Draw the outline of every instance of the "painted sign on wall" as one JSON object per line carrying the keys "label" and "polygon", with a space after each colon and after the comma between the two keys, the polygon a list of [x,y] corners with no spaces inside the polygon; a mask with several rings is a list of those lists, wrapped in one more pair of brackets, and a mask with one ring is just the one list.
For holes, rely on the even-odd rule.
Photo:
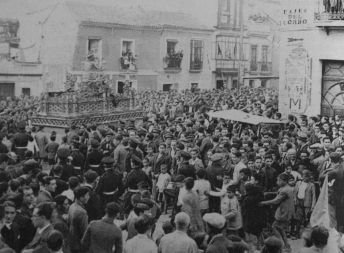
{"label": "painted sign on wall", "polygon": [[293,0],[289,0],[287,1],[283,1],[281,17],[280,24],[285,27],[297,27],[309,25],[313,23],[314,19],[314,8],[313,4],[314,1],[310,2],[309,0],[296,0],[298,1]]}
{"label": "painted sign on wall", "polygon": [[284,71],[284,79],[282,84],[286,93],[289,110],[291,113],[298,114],[304,114],[307,110],[311,103],[311,95],[312,81],[311,77],[312,67],[312,60],[304,46],[302,41],[298,40],[289,40],[287,45],[288,53],[284,63],[285,64]]}

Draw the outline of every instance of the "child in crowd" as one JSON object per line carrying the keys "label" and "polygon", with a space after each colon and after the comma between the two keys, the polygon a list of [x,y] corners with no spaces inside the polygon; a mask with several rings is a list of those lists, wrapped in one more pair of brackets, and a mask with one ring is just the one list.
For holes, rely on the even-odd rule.
{"label": "child in crowd", "polygon": [[198,194],[200,203],[200,207],[201,215],[203,216],[209,209],[209,193],[211,189],[211,187],[210,183],[206,178],[205,180],[206,175],[206,171],[204,169],[200,169],[197,173],[197,179],[195,182],[195,184],[193,190]]}
{"label": "child in crowd", "polygon": [[284,175],[285,173],[288,177],[288,184],[292,185],[290,186],[295,186],[296,182],[302,180],[302,176],[296,171],[292,170],[292,166],[289,164],[287,164],[285,168],[285,170]]}
{"label": "child in crowd", "polygon": [[240,205],[238,200],[235,194],[236,190],[236,186],[232,185],[231,185],[227,187],[226,191],[217,192],[211,191],[210,194],[212,196],[221,198],[221,214],[226,218],[227,222],[227,233],[230,234],[234,234],[238,235],[239,231],[242,227],[242,219]]}
{"label": "child in crowd", "polygon": [[146,156],[146,158],[144,158],[142,162],[143,162],[143,167],[142,169],[145,173],[150,179],[151,181],[152,177],[152,166],[151,168],[149,160]]}
{"label": "child in crowd", "polygon": [[286,234],[290,221],[294,212],[294,191],[292,187],[288,184],[289,178],[288,174],[283,173],[278,176],[277,180],[277,184],[279,188],[277,196],[271,200],[261,202],[260,205],[266,206],[267,205],[278,205],[275,214],[275,220],[272,226],[274,233],[280,237],[283,241],[286,249],[290,249],[290,247]]}
{"label": "child in crowd", "polygon": [[171,177],[169,173],[167,171],[167,164],[161,164],[160,167],[160,173],[158,177],[156,185],[157,189],[157,194],[156,198],[159,203],[161,204],[161,208],[164,209],[164,205],[163,207],[164,201],[164,191],[167,187],[170,181],[171,181]]}
{"label": "child in crowd", "polygon": [[303,180],[297,182],[294,191],[295,210],[295,214],[296,224],[293,224],[292,229],[292,235],[299,238],[301,226],[307,226],[310,216],[311,212],[315,206],[316,202],[316,198],[315,185],[311,181],[311,172],[308,170],[303,170]]}

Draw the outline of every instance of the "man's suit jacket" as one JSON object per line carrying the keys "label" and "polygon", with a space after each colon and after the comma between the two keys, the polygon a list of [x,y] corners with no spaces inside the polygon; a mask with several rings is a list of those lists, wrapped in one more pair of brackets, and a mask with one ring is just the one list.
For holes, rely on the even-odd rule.
{"label": "man's suit jacket", "polygon": [[41,234],[39,232],[38,234],[38,229],[37,229],[33,239],[32,240],[25,248],[28,249],[32,249],[33,251],[33,253],[41,253],[48,252],[47,249],[47,243],[46,245],[49,236],[52,231],[54,230],[52,225],[50,224],[48,227],[43,230]]}
{"label": "man's suit jacket", "polygon": [[159,157],[159,153],[158,156],[157,154],[153,160],[153,171],[156,175],[157,174],[160,172],[160,167],[163,163],[167,164],[167,168],[169,172],[170,171],[172,163],[172,159],[171,156],[167,155],[168,154],[163,154],[163,155]]}
{"label": "man's suit jacket", "polygon": [[114,160],[115,160],[114,164],[115,168],[119,169],[120,172],[124,172],[126,169],[126,160],[128,153],[128,152],[125,148],[123,144],[120,143],[115,149],[114,152]]}
{"label": "man's suit jacket", "polygon": [[70,234],[71,242],[70,246],[71,250],[80,250],[81,246],[81,240],[87,228],[88,224],[88,216],[86,211],[84,207],[80,204],[76,202],[70,206],[70,207],[68,215],[68,219],[70,224]]}
{"label": "man's suit jacket", "polygon": [[[104,218],[100,220],[92,221],[89,225],[82,239],[82,248],[84,252],[95,253],[122,253],[123,249],[123,245],[122,234],[121,230],[113,223],[112,219]],[[115,251],[112,250],[115,245]]]}
{"label": "man's suit jacket", "polygon": [[[311,208],[312,208],[315,206],[316,202],[316,195],[315,186],[313,183],[309,183],[305,191],[305,194],[303,202],[304,203],[304,207]],[[294,190],[295,194],[296,199],[297,198],[297,194],[300,186],[302,182],[303,181],[298,181],[295,186]]]}
{"label": "man's suit jacket", "polygon": [[6,244],[17,252],[21,252],[21,251],[24,247],[30,243],[34,236],[35,230],[35,229],[30,219],[20,214],[16,214],[16,215],[10,227],[4,226],[1,230],[1,235],[3,239]]}

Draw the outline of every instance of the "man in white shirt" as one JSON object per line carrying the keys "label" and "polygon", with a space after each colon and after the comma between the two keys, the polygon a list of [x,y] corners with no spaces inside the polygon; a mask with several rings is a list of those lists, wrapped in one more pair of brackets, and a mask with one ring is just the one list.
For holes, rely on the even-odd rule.
{"label": "man in white shirt", "polygon": [[166,235],[162,237],[159,246],[159,253],[198,253],[198,248],[196,242],[186,234],[190,223],[190,219],[189,215],[183,212],[179,212],[175,217],[176,231],[172,233]]}
{"label": "man in white shirt", "polygon": [[135,229],[136,229],[138,233],[136,236],[129,240],[127,242],[124,249],[124,253],[157,253],[158,251],[157,247],[154,241],[150,238],[151,230],[153,223],[153,219],[147,215],[142,215],[135,223]]}

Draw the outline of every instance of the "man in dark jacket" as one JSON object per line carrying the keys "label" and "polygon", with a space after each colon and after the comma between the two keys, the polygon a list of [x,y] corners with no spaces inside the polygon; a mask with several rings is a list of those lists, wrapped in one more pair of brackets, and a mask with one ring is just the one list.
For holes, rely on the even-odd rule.
{"label": "man in dark jacket", "polygon": [[114,164],[114,159],[110,157],[105,157],[102,159],[102,163],[104,166],[105,173],[100,177],[96,191],[98,194],[100,196],[103,208],[103,210],[107,203],[115,201],[116,202],[117,202],[119,197],[121,196],[124,191],[122,181],[122,176],[114,170],[113,166]]}
{"label": "man in dark jacket", "polygon": [[[105,217],[99,220],[94,221],[90,223],[82,239],[82,246],[85,252],[96,253],[122,253],[123,249],[123,245],[122,234],[121,230],[114,224],[114,220],[119,212],[120,208],[116,203],[112,202],[107,204],[105,209],[106,213]],[[112,249],[115,248],[115,251]]]}
{"label": "man in dark jacket", "polygon": [[20,253],[23,248],[32,240],[35,233],[35,229],[30,219],[16,212],[15,204],[11,201],[6,201],[3,205],[4,210],[5,214],[5,223],[1,230],[1,235],[4,241],[7,245],[13,249],[18,253]]}
{"label": "man in dark jacket", "polygon": [[84,177],[86,182],[84,186],[88,188],[90,197],[85,207],[89,218],[89,222],[91,221],[100,219],[104,213],[103,211],[104,209],[102,206],[101,200],[99,196],[96,192],[96,187],[98,175],[95,171],[90,170],[85,173]]}

